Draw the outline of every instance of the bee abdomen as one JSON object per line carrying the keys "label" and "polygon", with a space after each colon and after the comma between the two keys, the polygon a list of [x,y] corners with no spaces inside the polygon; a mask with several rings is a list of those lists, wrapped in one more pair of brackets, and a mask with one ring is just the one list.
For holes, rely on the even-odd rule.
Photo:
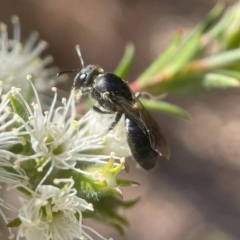
{"label": "bee abdomen", "polygon": [[146,135],[145,135],[141,129],[130,117],[126,115],[125,118],[125,122],[127,134],[127,140],[133,156],[140,166],[144,168],[145,170],[149,170],[153,168],[156,164],[158,159],[159,153],[152,149],[150,141]]}

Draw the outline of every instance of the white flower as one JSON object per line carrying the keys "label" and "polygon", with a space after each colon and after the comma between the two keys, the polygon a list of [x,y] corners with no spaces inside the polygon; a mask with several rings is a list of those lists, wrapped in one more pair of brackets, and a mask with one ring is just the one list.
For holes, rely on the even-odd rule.
{"label": "white flower", "polygon": [[[21,94],[17,93],[16,97],[20,98],[24,104],[30,116],[27,122],[22,119],[23,127],[26,131],[19,131],[19,135],[29,135],[32,147],[35,153],[34,155],[26,156],[19,156],[19,159],[15,162],[17,167],[21,162],[34,159],[38,160],[38,171],[42,171],[49,162],[51,166],[45,176],[39,184],[40,186],[50,174],[54,168],[67,169],[73,169],[81,173],[88,174],[80,169],[74,167],[78,161],[87,163],[100,163],[104,164],[109,159],[109,155],[98,155],[94,154],[94,151],[104,148],[103,141],[104,133],[98,134],[100,133],[94,134],[91,130],[89,123],[89,120],[93,117],[91,111],[77,121],[76,120],[76,109],[73,94],[71,94],[69,100],[63,99],[63,106],[56,108],[55,107],[57,96],[56,88],[53,88],[55,95],[49,110],[43,113],[38,94],[34,86],[32,85],[33,90],[35,94],[36,102],[32,104],[32,107],[25,101]],[[115,159],[121,159],[116,157],[115,157]]]}
{"label": "white flower", "polygon": [[[17,240],[24,236],[28,240],[64,240],[83,239],[85,236],[88,239],[92,239],[82,228],[90,229],[90,228],[82,224],[82,212],[86,210],[94,211],[92,204],[88,204],[85,200],[76,196],[77,191],[73,188],[74,182],[72,179],[55,179],[54,183],[65,183],[64,187],[60,189],[56,187],[48,185],[43,185],[38,188],[38,192],[29,199],[21,199],[21,207],[18,213],[18,217],[21,221],[17,237]],[[105,239],[93,230],[91,231],[102,239]]]}
{"label": "white flower", "polygon": [[[12,190],[18,188],[23,190],[24,189],[28,191],[29,192],[30,191],[28,187],[28,180],[29,180],[25,173],[23,169],[19,168],[20,169],[14,169],[12,162],[10,160],[3,157],[0,157],[0,183],[6,184],[3,186],[7,186],[7,191]],[[1,205],[0,211],[0,215],[4,222],[7,224],[9,223],[9,217],[8,219],[9,212],[14,212],[14,213],[18,212],[18,209],[13,206],[9,201],[5,201],[4,199],[0,197],[0,207]],[[10,235],[9,234],[9,239],[15,239],[13,234],[10,228],[8,228]],[[2,189],[2,185],[0,185],[0,192]],[[6,193],[2,196],[6,197]],[[2,208],[6,209],[3,212]],[[16,192],[12,193],[16,195]]]}
{"label": "white flower", "polygon": [[41,89],[47,85],[50,81],[45,81],[49,74],[50,76],[58,70],[50,68],[46,71],[45,67],[50,64],[53,60],[51,56],[46,56],[43,60],[38,56],[44,51],[48,44],[44,41],[38,41],[38,34],[35,32],[30,35],[29,38],[24,45],[20,42],[20,25],[18,17],[12,17],[13,29],[13,39],[9,39],[8,36],[7,26],[3,23],[0,23],[0,81],[4,81],[4,92],[9,91],[11,87],[18,87],[22,88],[24,95],[28,88],[28,84],[26,84],[26,76],[29,74],[33,74],[36,79],[36,88]]}
{"label": "white flower", "polygon": [[6,132],[9,126],[10,126],[14,123],[16,119],[13,118],[11,111],[8,105],[9,105],[9,96],[11,93],[11,91],[9,91],[6,95],[2,95],[3,85],[3,84],[0,80],[0,94],[1,98],[0,103],[0,132]]}
{"label": "white flower", "polygon": [[[21,168],[19,169],[13,169],[13,165],[8,160],[1,158],[0,161],[0,183],[6,183],[9,187],[13,188],[13,187],[15,188],[20,186],[25,188],[26,185],[27,187],[28,179],[28,178],[25,173]],[[6,168],[9,169],[11,169],[11,171],[7,171]]]}
{"label": "white flower", "polygon": [[2,95],[2,88],[3,84],[0,80],[0,94],[1,98],[0,107],[0,168],[1,166],[1,159],[3,158],[10,159],[10,157],[17,157],[12,153],[8,151],[9,147],[19,143],[23,143],[21,138],[17,137],[16,133],[12,130],[13,125],[16,121],[16,119],[12,113],[8,105],[9,105],[9,95],[11,95],[11,91],[9,91],[6,95]]}

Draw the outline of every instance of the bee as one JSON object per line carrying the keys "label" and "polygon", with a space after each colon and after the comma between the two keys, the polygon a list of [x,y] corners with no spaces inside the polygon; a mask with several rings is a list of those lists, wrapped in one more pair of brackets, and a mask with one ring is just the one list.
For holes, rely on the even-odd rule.
{"label": "bee", "polygon": [[123,114],[125,117],[125,125],[127,136],[127,140],[133,156],[140,166],[146,170],[152,169],[157,163],[159,155],[169,159],[170,157],[170,149],[166,139],[155,120],[145,108],[139,99],[133,92],[126,81],[112,73],[104,71],[101,67],[94,65],[89,65],[85,67],[83,61],[79,47],[77,45],[76,49],[80,58],[82,66],[82,69],[61,72],[60,74],[68,72],[78,72],[74,79],[73,87],[78,94],[83,95],[88,94],[97,102],[100,107],[94,105],[93,108],[96,112],[103,114],[112,114],[117,113],[114,122],[108,127],[107,131],[112,130],[120,120]]}

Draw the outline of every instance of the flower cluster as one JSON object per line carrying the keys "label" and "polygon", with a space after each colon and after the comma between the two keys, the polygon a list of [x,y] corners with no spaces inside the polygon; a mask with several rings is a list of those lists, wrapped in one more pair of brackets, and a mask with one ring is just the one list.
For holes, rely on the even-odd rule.
{"label": "flower cluster", "polygon": [[12,16],[13,30],[13,39],[9,39],[8,36],[7,26],[3,23],[0,23],[0,80],[4,82],[3,90],[5,94],[11,87],[16,87],[21,88],[25,96],[28,90],[28,86],[29,85],[25,84],[26,76],[30,73],[36,76],[36,86],[39,90],[47,84],[51,83],[50,81],[46,81],[54,74],[56,73],[57,69],[52,67],[46,68],[53,60],[52,56],[47,55],[44,59],[40,59],[39,56],[46,48],[48,44],[44,40],[38,41],[38,33],[34,32],[30,34],[29,38],[24,45],[20,41],[21,34],[19,20],[17,16]]}
{"label": "flower cluster", "polygon": [[[0,199],[0,213],[10,232],[10,239],[19,239],[23,237],[28,240],[38,239],[43,240],[58,240],[93,239],[92,234],[99,239],[106,239],[91,228],[83,224],[83,218],[90,217],[104,221],[120,230],[124,224],[117,220],[123,217],[119,214],[120,208],[127,208],[137,201],[125,202],[121,200],[122,194],[118,186],[124,186],[137,185],[132,181],[122,180],[117,178],[118,173],[124,169],[124,156],[129,155],[129,149],[126,143],[122,123],[112,131],[107,134],[100,121],[110,123],[113,116],[105,116],[98,121],[98,114],[91,110],[81,117],[77,112],[73,92],[68,99],[63,98],[60,107],[58,101],[57,87],[52,87],[53,96],[50,106],[43,108],[43,101],[39,94],[39,86],[46,86],[43,82],[50,70],[46,71],[45,66],[50,63],[51,56],[42,60],[37,56],[46,48],[46,43],[42,41],[36,44],[37,38],[36,33],[32,34],[24,46],[20,41],[20,27],[18,17],[13,17],[14,32],[13,39],[8,39],[6,25],[0,24],[0,81],[0,93],[1,97],[0,108],[0,181],[10,191],[14,194],[19,193],[20,207],[15,206],[16,202],[5,201],[3,193]],[[102,202],[111,201],[112,206],[102,208]],[[19,227],[16,236],[12,231],[12,227]],[[110,214],[112,220],[106,220]],[[8,218],[11,213],[12,219]],[[119,157],[112,153],[115,152]]]}

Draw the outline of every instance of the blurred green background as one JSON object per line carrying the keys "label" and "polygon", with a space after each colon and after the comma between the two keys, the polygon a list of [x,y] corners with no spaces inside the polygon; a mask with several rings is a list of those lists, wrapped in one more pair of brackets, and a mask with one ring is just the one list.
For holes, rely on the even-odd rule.
{"label": "blurred green background", "polygon": [[[140,240],[231,240],[240,239],[240,150],[239,146],[240,138],[239,133],[240,127],[240,100],[239,89],[233,90],[215,90],[196,95],[169,95],[166,100],[182,107],[190,113],[193,118],[189,121],[184,121],[173,117],[153,114],[158,120],[161,127],[169,142],[172,152],[172,160],[159,162],[157,169],[148,173],[143,170],[135,168],[135,162],[129,159],[131,170],[125,177],[139,181],[142,185],[134,188],[123,189],[125,199],[141,196],[141,202],[126,213],[131,226],[126,229],[126,239]],[[33,29],[40,33],[40,38],[46,40],[49,44],[49,49],[44,53],[53,55],[55,64],[62,70],[80,68],[80,63],[75,50],[75,45],[80,44],[85,64],[99,64],[107,71],[113,71],[121,58],[126,42],[132,41],[136,48],[136,57],[131,74],[128,80],[132,81],[143,72],[146,68],[166,47],[175,35],[179,27],[183,28],[186,35],[206,15],[217,2],[216,0],[184,0],[180,1],[168,0],[137,0],[114,0],[74,0],[70,1],[58,0],[0,0],[0,20],[8,25],[11,32],[11,25],[10,20],[12,15],[18,15],[21,23],[23,41]],[[91,221],[92,227],[107,237],[111,237],[116,240],[122,239],[115,231],[100,224],[97,225]],[[73,76],[69,76],[71,81],[58,87],[67,92],[71,89]],[[220,1],[230,5],[237,1]]]}

